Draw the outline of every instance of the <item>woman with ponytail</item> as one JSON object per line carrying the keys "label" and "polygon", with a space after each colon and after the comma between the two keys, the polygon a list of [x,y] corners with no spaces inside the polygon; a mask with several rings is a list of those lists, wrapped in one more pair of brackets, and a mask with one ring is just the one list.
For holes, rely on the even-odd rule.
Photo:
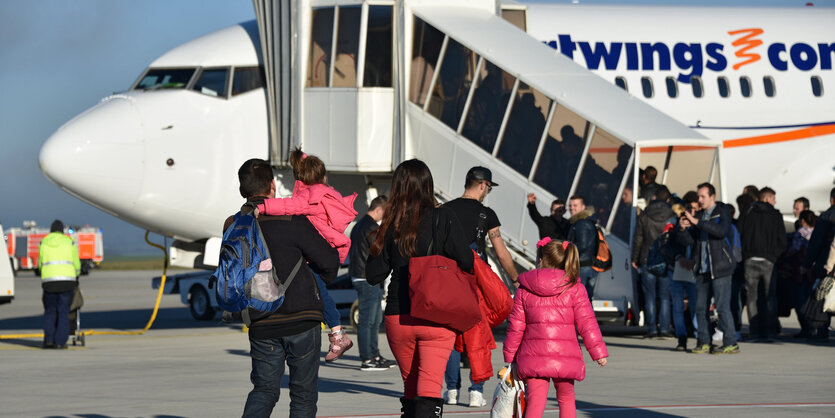
{"label": "woman with ponytail", "polygon": [[556,389],[560,418],[575,417],[574,381],[585,379],[585,366],[577,338],[578,331],[590,355],[601,367],[607,363],[608,353],[584,285],[577,285],[579,277],[579,254],[576,246],[568,241],[556,241],[547,236],[537,243],[538,268],[519,275],[520,286],[515,296],[503,349],[505,363],[515,363],[519,377],[526,380],[526,417],[541,417],[544,413],[549,383],[553,381]]}

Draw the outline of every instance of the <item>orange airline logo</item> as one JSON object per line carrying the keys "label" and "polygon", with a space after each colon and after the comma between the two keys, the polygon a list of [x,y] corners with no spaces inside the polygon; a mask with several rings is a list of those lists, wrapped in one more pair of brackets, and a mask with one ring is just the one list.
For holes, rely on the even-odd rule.
{"label": "orange airline logo", "polygon": [[759,28],[752,28],[748,29],[744,29],[727,32],[730,35],[738,35],[745,34],[731,43],[735,47],[740,47],[734,54],[743,61],[741,61],[733,65],[733,69],[737,70],[743,66],[759,61],[761,57],[760,55],[749,51],[763,44],[763,41],[755,38],[765,32]]}

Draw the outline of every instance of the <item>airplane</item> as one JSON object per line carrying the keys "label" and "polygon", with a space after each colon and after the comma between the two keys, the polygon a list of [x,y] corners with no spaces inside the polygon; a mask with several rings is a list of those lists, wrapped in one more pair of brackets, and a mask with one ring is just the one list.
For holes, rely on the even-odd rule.
{"label": "airplane", "polygon": [[638,170],[654,164],[662,182],[680,195],[704,180],[717,184],[722,200],[732,200],[745,184],[769,185],[779,191],[778,210],[791,214],[791,198],[804,194],[818,211],[826,206],[833,175],[827,163],[833,147],[835,97],[824,89],[834,83],[831,67],[835,54],[832,8],[711,8],[639,6],[597,6],[507,2],[498,9],[494,0],[377,2],[303,1],[276,5],[284,24],[270,21],[269,2],[254,1],[258,18],[192,40],[163,54],[146,68],[129,90],[108,97],[59,128],[44,144],[38,161],[46,177],[72,195],[140,227],[174,238],[170,256],[172,265],[211,268],[219,254],[221,222],[240,205],[235,172],[248,157],[268,158],[274,165],[283,197],[293,188],[285,157],[293,145],[325,160],[331,185],[344,192],[363,191],[369,200],[384,189],[394,167],[406,158],[423,158],[434,172],[437,195],[442,202],[461,195],[465,170],[472,165],[490,165],[500,186],[486,200],[502,217],[504,238],[521,267],[532,268],[536,230],[524,210],[524,195],[533,190],[544,199],[581,193],[593,199],[610,240],[615,267],[595,292],[596,312],[610,311],[623,320],[634,304],[628,258],[636,202],[620,201],[625,189],[638,190]]}

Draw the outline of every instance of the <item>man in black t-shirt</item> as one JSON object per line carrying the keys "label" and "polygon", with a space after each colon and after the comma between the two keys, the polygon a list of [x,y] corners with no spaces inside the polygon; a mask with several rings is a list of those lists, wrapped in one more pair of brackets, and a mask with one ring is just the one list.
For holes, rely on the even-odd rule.
{"label": "man in black t-shirt", "polygon": [[[443,205],[453,210],[464,232],[466,242],[471,243],[471,247],[485,260],[486,238],[490,237],[490,241],[502,267],[510,277],[514,284],[518,286],[517,278],[518,274],[510,254],[507,249],[500,233],[500,222],[495,212],[481,203],[494,186],[499,186],[492,181],[492,172],[485,167],[475,166],[468,171],[465,182],[465,190],[463,196]],[[450,357],[445,375],[447,390],[444,401],[448,404],[457,404],[460,385],[460,352],[453,350]],[[471,379],[469,407],[482,407],[486,405],[483,395],[483,382],[475,383]]]}

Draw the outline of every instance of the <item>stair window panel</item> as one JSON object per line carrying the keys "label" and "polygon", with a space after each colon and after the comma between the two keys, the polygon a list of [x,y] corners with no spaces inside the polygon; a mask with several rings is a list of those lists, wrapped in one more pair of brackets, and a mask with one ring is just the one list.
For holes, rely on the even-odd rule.
{"label": "stair window panel", "polygon": [[497,66],[485,60],[479,73],[471,102],[462,131],[462,135],[476,144],[487,152],[492,154],[497,138],[512,92],[515,78]]}
{"label": "stair window panel", "polygon": [[363,86],[368,87],[392,87],[393,59],[392,47],[393,29],[392,7],[370,5],[368,9],[368,17]]}
{"label": "stair window panel", "polygon": [[334,68],[332,82],[332,87],[357,87],[357,61],[359,46],[359,40],[361,13],[362,11],[361,6],[341,6],[338,10],[338,26],[336,44],[336,53],[334,63]]}
{"label": "stair window panel", "polygon": [[428,96],[430,86],[443,42],[445,35],[429,24],[420,19],[415,16],[413,27],[414,29],[411,68],[410,75],[410,88],[409,95],[410,101],[416,104],[422,108]]}
{"label": "stair window panel", "polygon": [[629,175],[620,197],[620,201],[615,213],[613,223],[611,229],[611,233],[627,243],[631,243],[630,236],[632,225],[632,216],[634,211],[633,202],[635,195],[633,188],[633,171],[629,169]]}
{"label": "stair window panel", "polygon": [[589,148],[589,152],[582,169],[575,194],[583,197],[588,208],[593,206],[600,225],[606,225],[616,199],[620,198],[617,193],[626,171],[632,151],[632,147],[597,126],[593,135]]}
{"label": "stair window panel", "polygon": [[571,186],[577,173],[582,155],[591,126],[588,121],[558,103],[552,117],[541,154],[534,174],[533,181],[557,197],[567,201]]}
{"label": "stair window panel", "polygon": [[433,90],[427,112],[441,121],[453,130],[457,130],[467,97],[475,75],[478,57],[475,53],[455,40],[450,38],[438,71],[439,71]]}
{"label": "stair window panel", "polygon": [[520,81],[497,155],[497,158],[527,178],[531,171],[537,150],[544,131],[552,100],[543,94],[532,88],[525,83]]}
{"label": "stair window panel", "polygon": [[330,71],[333,37],[334,15],[334,7],[326,8],[314,8],[312,11],[312,28],[307,75],[306,87],[328,87],[330,83]]}

